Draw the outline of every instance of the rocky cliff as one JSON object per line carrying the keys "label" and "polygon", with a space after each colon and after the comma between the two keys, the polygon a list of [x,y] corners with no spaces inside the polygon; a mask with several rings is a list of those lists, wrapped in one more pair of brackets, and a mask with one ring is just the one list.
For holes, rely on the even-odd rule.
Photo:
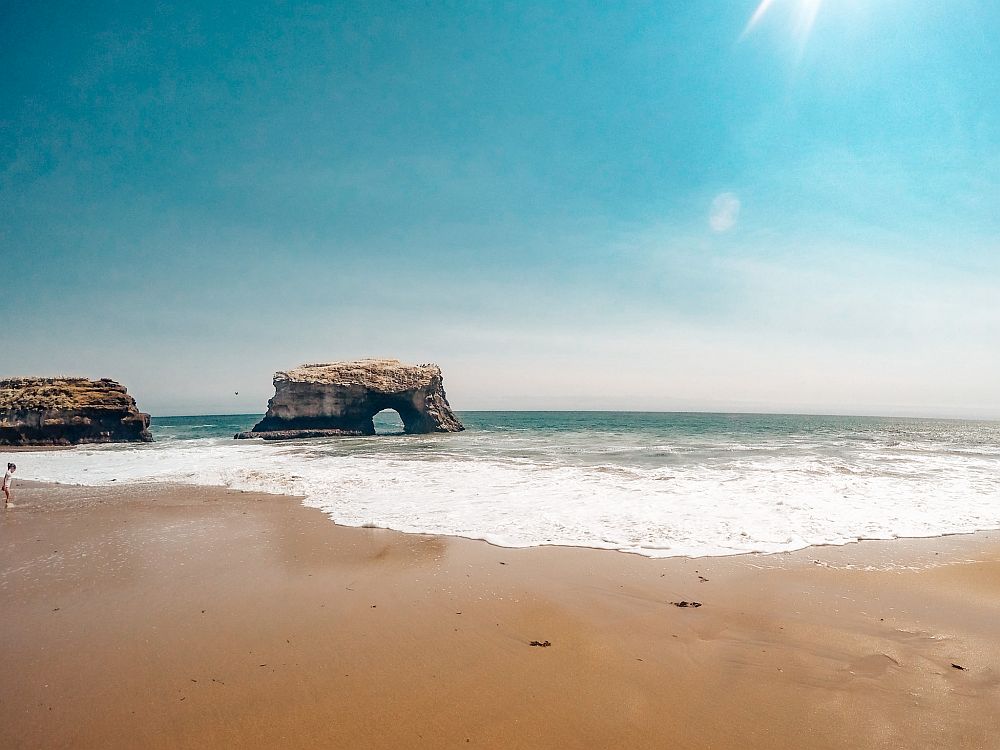
{"label": "rocky cliff", "polygon": [[373,416],[386,408],[398,411],[406,433],[457,432],[464,429],[452,411],[445,395],[440,367],[432,364],[407,365],[395,360],[366,359],[357,361],[307,365],[274,375],[275,396],[270,399],[265,417],[249,432],[237,434],[236,438],[253,437],[280,439],[337,435],[375,435]]}
{"label": "rocky cliff", "polygon": [[70,445],[83,443],[130,442],[147,442],[153,440],[148,430],[150,415],[139,412],[135,401],[119,383],[108,379],[90,380],[83,378],[13,378],[0,381],[0,445]]}

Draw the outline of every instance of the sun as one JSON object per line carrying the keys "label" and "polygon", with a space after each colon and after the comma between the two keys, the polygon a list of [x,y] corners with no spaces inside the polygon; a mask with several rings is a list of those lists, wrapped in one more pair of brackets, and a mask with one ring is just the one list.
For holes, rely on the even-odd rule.
{"label": "sun", "polygon": [[765,17],[773,7],[786,7],[793,18],[794,34],[800,45],[804,45],[811,32],[823,1],[824,0],[761,0],[744,29],[741,38],[747,36]]}

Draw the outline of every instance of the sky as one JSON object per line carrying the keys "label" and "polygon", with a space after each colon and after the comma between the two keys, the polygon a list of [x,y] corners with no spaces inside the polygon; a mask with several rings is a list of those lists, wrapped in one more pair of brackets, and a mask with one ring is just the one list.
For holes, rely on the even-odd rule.
{"label": "sky", "polygon": [[263,412],[274,372],[302,363],[380,356],[440,364],[455,409],[584,409],[762,411],[1000,418],[1000,6],[992,0],[722,0],[606,3],[430,2],[10,3],[0,1],[0,376],[74,374],[118,379],[153,415]]}

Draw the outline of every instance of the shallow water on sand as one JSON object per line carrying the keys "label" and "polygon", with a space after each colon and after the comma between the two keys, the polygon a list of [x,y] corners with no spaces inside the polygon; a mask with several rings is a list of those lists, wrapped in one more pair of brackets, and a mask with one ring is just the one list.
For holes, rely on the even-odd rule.
{"label": "shallow water on sand", "polygon": [[[339,523],[482,538],[507,547],[558,544],[611,548],[657,557],[783,551],[815,544],[840,544],[863,538],[922,536],[1000,528],[1000,422],[780,415],[586,412],[461,412],[465,433],[412,436],[400,434],[269,443],[232,440],[233,433],[251,427],[258,415],[153,418],[154,444],[94,446],[18,456],[22,478],[97,485],[119,482],[181,482],[302,495]],[[375,420],[381,434],[401,431],[397,415],[385,412]]]}

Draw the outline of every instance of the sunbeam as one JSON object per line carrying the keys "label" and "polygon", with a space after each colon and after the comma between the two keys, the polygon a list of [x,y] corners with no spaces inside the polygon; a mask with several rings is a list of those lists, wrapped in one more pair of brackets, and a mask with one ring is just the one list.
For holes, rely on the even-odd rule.
{"label": "sunbeam", "polygon": [[740,37],[742,39],[753,31],[775,6],[782,5],[788,7],[794,18],[793,26],[794,30],[794,35],[801,48],[805,45],[811,33],[820,9],[823,0],[779,0],[761,0],[745,27]]}

